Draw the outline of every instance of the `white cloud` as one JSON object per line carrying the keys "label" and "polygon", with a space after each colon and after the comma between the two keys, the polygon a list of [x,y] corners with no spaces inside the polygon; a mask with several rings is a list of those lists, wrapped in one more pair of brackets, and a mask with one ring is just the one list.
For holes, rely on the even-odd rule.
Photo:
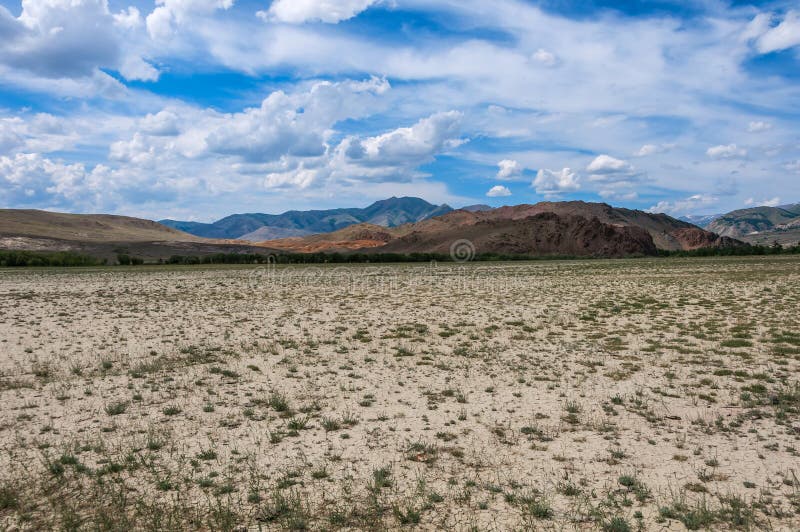
{"label": "white cloud", "polygon": [[26,152],[27,153],[40,153],[69,150],[80,137],[68,125],[71,121],[45,113],[39,113],[31,116],[0,118],[0,153],[11,154]]}
{"label": "white cloud", "polygon": [[457,138],[463,114],[454,110],[435,114],[420,120],[411,127],[404,127],[378,136],[362,139],[349,139],[347,146],[347,155],[350,162],[354,161],[361,165],[406,165],[410,162],[417,165],[430,160],[434,154],[447,147],[455,147],[462,142]]}
{"label": "white cloud", "polygon": [[486,194],[487,197],[507,197],[512,195],[511,191],[505,186],[500,185],[496,185],[491,188]]}
{"label": "white cloud", "polygon": [[635,152],[634,156],[642,157],[654,154],[658,152],[658,146],[651,144],[645,144],[640,149]]}
{"label": "white cloud", "polygon": [[675,144],[645,144],[638,149],[633,155],[637,157],[644,157],[656,154],[659,154],[667,152],[675,148]]}
{"label": "white cloud", "polygon": [[[484,139],[498,151],[459,149],[468,176],[472,161],[486,169],[507,153],[527,168],[586,168],[585,153],[626,154],[634,165],[581,173],[581,187],[608,197],[650,196],[655,190],[707,190],[721,196],[712,183],[733,170],[728,161],[702,155],[709,146],[748,143],[729,134],[761,120],[772,122],[761,146],[754,143],[746,160],[735,161],[742,178],[742,196],[765,197],[795,189],[798,169],[786,163],[800,159],[793,119],[781,112],[797,107],[795,86],[780,72],[788,63],[772,62],[756,74],[746,66],[756,46],[775,47],[776,28],[790,26],[794,17],[764,15],[746,30],[753,8],[709,9],[689,26],[676,17],[567,17],[520,0],[429,0],[393,0],[384,4],[448,17],[460,31],[441,34],[414,27],[390,28],[386,36],[351,25],[264,23],[254,16],[252,4],[213,1],[167,0],[138,10],[116,2],[110,13],[103,0],[25,0],[37,22],[28,26],[0,6],[0,84],[20,92],[21,101],[37,99],[41,93],[57,93],[71,99],[44,108],[66,109],[63,120],[87,121],[99,114],[95,131],[87,126],[64,134],[36,135],[18,125],[0,126],[0,147],[8,156],[65,146],[67,160],[109,164],[116,170],[152,174],[145,186],[180,179],[211,188],[263,187],[267,176],[282,188],[304,186],[306,196],[325,190],[329,182],[353,184],[351,190],[361,190],[365,182],[409,186],[423,178],[413,162],[429,160],[459,143],[459,134],[393,161],[385,148],[374,160],[367,157],[363,141],[411,128],[417,120],[447,109],[465,109],[459,125],[465,137]],[[241,72],[255,80],[275,72],[286,72],[296,80],[323,79],[339,80],[364,71],[399,80],[390,94],[347,94],[330,106],[346,105],[347,134],[337,131],[337,114],[309,109],[308,82],[281,82],[286,98],[264,111],[259,103],[245,104],[252,109],[224,113],[181,103],[179,94],[166,99],[104,73],[109,70],[142,79],[154,79],[161,65],[190,72]],[[344,20],[348,11],[317,12],[326,2],[294,2],[300,9],[311,9],[297,20]],[[717,105],[733,93],[739,101],[762,102],[763,115],[751,115],[735,105]],[[105,126],[101,109],[129,121],[115,129]],[[294,195],[255,195],[251,197],[297,204]],[[158,123],[163,110],[176,112],[178,123]],[[254,83],[232,97],[251,102]],[[656,156],[672,139],[681,143],[666,157]],[[230,84],[214,95],[215,106],[225,96]],[[216,108],[230,109],[232,99]],[[270,10],[271,0],[259,9]]]}
{"label": "white cloud", "polygon": [[178,114],[174,111],[166,109],[154,114],[147,114],[141,121],[141,131],[147,135],[158,136],[173,136],[178,135],[180,131],[179,127],[180,121]]}
{"label": "white cloud", "polygon": [[[396,128],[373,136],[348,136],[340,140],[335,128],[340,121],[370,116],[373,108],[383,106],[380,100],[391,89],[385,79],[373,78],[364,81],[318,82],[290,91],[274,91],[257,106],[233,114],[189,107],[168,107],[134,121],[132,136],[111,144],[108,157],[118,168],[146,180],[141,189],[155,191],[159,186],[184,196],[192,186],[197,194],[263,194],[268,190],[278,194],[300,194],[319,195],[322,190],[339,190],[343,187],[359,188],[347,193],[360,195],[367,185],[383,182],[399,184],[406,182],[425,183],[426,176],[416,170],[420,165],[432,161],[438,153],[455,148],[464,142],[459,136],[462,113],[455,111],[435,113],[409,126]],[[191,185],[186,182],[186,174],[195,178]]]}
{"label": "white cloud", "polygon": [[163,40],[170,38],[180,26],[185,24],[194,16],[212,13],[217,10],[228,10],[234,5],[234,0],[156,0],[157,7],[146,17],[146,24],[149,35],[154,39]]}
{"label": "white cloud", "polygon": [[756,200],[752,198],[747,198],[744,202],[745,205],[750,206],[760,206],[775,207],[781,204],[781,197],[774,197],[770,199]]}
{"label": "white cloud", "polygon": [[112,15],[117,26],[130,30],[139,27],[142,23],[142,19],[139,10],[135,7],[131,6],[119,13]]}
{"label": "white cloud", "polygon": [[800,45],[800,12],[793,10],[789,10],[777,25],[773,26],[772,22],[777,18],[774,14],[764,13],[757,15],[746,29],[743,36],[746,40],[754,40],[756,49],[762,54],[783,50]]}
{"label": "white cloud", "polygon": [[520,176],[525,168],[516,160],[505,159],[498,162],[498,171],[496,177],[501,180],[512,180]]}
{"label": "white cloud", "polygon": [[36,154],[24,154],[20,153],[12,157],[0,156],[0,193],[0,203],[14,205],[24,205],[34,202],[53,204],[63,204],[67,201],[85,202],[101,191],[109,192],[108,168],[99,164],[89,172],[83,164],[67,164],[49,159]]}
{"label": "white cloud", "polygon": [[379,1],[377,0],[274,0],[268,11],[258,11],[258,16],[266,20],[296,24],[318,21],[333,24],[352,18]]}
{"label": "white cloud", "polygon": [[33,76],[49,79],[68,78],[72,79],[94,77],[101,67],[118,70],[127,79],[153,80],[157,76],[155,69],[144,60],[129,43],[130,32],[138,26],[139,12],[133,7],[116,14],[110,13],[106,0],[24,0],[20,17],[15,18],[4,8],[0,8],[0,64]]}
{"label": "white cloud", "polygon": [[755,133],[763,132],[771,129],[773,124],[763,121],[751,121],[748,125],[748,132]]}
{"label": "white cloud", "polygon": [[719,145],[708,148],[706,152],[707,156],[716,159],[729,159],[745,157],[747,154],[747,150],[743,148],[739,148],[736,144],[729,144],[727,145]]}
{"label": "white cloud", "polygon": [[579,190],[580,186],[578,175],[569,168],[564,168],[560,171],[554,171],[546,169],[540,169],[537,174],[532,183],[536,190],[536,194],[541,194],[547,197],[555,197],[563,193]]}
{"label": "white cloud", "polygon": [[588,172],[599,175],[608,174],[612,174],[631,171],[632,167],[628,162],[604,154],[596,157],[586,168]]}
{"label": "white cloud", "polygon": [[138,130],[130,140],[117,141],[111,145],[110,156],[113,160],[147,164],[170,157],[196,158],[214,156],[231,156],[249,163],[262,163],[280,160],[283,156],[303,158],[324,156],[329,149],[329,139],[334,125],[341,120],[359,118],[369,114],[369,110],[379,96],[389,90],[388,82],[377,77],[365,81],[319,82],[312,84],[308,89],[294,92],[275,91],[267,96],[258,107],[248,108],[240,112],[224,114],[208,109],[165,109],[155,114],[149,114],[140,121]]}
{"label": "white cloud", "polygon": [[533,54],[532,58],[537,62],[549,67],[554,66],[558,62],[557,57],[553,53],[541,48]]}
{"label": "white cloud", "polygon": [[643,174],[627,161],[604,154],[598,156],[588,164],[586,169],[589,174],[588,181],[598,187],[597,192],[603,199],[619,201],[631,201],[639,197],[633,186],[640,180]]}
{"label": "white cloud", "polygon": [[267,175],[264,181],[264,186],[269,189],[284,188],[290,188],[303,190],[308,188],[318,180],[320,174],[319,169],[307,168],[301,163],[296,169],[283,172],[274,172]]}
{"label": "white cloud", "polygon": [[687,198],[673,201],[661,201],[647,210],[654,213],[664,213],[676,216],[684,216],[694,214],[708,214],[703,210],[716,204],[718,200],[716,196],[705,194],[696,194]]}

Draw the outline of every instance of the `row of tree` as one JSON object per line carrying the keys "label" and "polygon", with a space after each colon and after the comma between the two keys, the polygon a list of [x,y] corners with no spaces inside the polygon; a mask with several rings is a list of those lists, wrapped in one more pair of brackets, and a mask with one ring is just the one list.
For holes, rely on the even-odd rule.
{"label": "row of tree", "polygon": [[45,253],[41,252],[21,251],[0,251],[0,267],[45,267],[49,266],[60,267],[97,266],[107,264],[107,260],[71,252],[49,252]]}
{"label": "row of tree", "polygon": [[[293,253],[269,254],[216,253],[202,256],[174,255],[167,259],[160,259],[156,264],[189,265],[216,264],[319,264],[423,262],[449,262],[453,260],[449,255],[432,253],[413,253],[409,254],[389,253],[319,253],[301,254]],[[99,266],[108,264],[108,260],[70,252],[0,251],[0,267],[60,267]],[[716,248],[704,248],[688,251],[672,251],[660,250],[659,257],[696,257],[800,254],[800,244],[791,247],[752,245],[747,246]],[[547,255],[543,256],[509,255],[496,253],[478,253],[472,260],[479,261],[556,260],[566,260],[579,259],[588,257]],[[131,266],[141,265],[145,263],[144,259],[128,254],[117,254],[116,263],[120,265]]]}

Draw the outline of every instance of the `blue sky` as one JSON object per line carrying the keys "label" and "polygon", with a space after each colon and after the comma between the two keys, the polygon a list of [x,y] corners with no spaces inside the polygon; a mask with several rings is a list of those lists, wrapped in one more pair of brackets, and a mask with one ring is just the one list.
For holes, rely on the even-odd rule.
{"label": "blue sky", "polygon": [[281,212],[290,209],[360,206],[394,195],[411,195],[455,206],[477,203],[496,205],[553,200],[582,199],[679,215],[722,212],[751,205],[800,202],[800,9],[795,2],[692,1],[442,0],[162,0],[154,2],[115,0],[0,0],[0,207],[117,213],[154,218],[213,220],[234,212]]}

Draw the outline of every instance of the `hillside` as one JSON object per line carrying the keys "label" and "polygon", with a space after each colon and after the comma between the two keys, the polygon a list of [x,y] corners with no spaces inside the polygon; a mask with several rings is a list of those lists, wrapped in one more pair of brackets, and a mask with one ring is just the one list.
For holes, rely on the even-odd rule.
{"label": "hillside", "polygon": [[782,243],[796,243],[800,238],[800,204],[770,207],[765,206],[736,210],[723,215],[708,224],[707,229],[721,235],[744,239],[754,243],[771,243],[775,241]]}
{"label": "hillside", "polygon": [[88,242],[125,241],[132,242],[155,241],[201,241],[197,237],[149,220],[123,216],[99,214],[73,214],[34,210],[24,210],[2,209],[0,213],[0,236],[17,237],[44,238]]}
{"label": "hillside", "polygon": [[378,201],[365,208],[344,208],[324,210],[290,211],[277,215],[256,213],[231,215],[213,223],[204,223],[162,220],[162,224],[200,237],[257,241],[332,232],[355,224],[366,223],[386,227],[393,227],[408,223],[416,222],[453,211],[448,205],[433,205],[422,199],[409,197],[393,198]]}
{"label": "hillside", "polygon": [[35,210],[21,210],[5,209],[0,211],[0,250],[53,251],[68,251],[113,260],[122,252],[149,260],[165,259],[173,255],[205,255],[219,253],[269,253],[270,249],[263,246],[248,246],[241,242],[203,239],[148,220],[124,216],[97,214],[72,214]]}
{"label": "hillside", "polygon": [[361,224],[331,233],[269,241],[261,243],[274,248],[297,252],[320,251],[336,251],[362,249],[366,251],[407,253],[416,252],[447,253],[452,242],[461,239],[470,239],[477,252],[490,253],[622,256],[629,254],[654,254],[659,250],[691,250],[700,248],[739,245],[737,241],[719,236],[665,215],[612,207],[606,204],[579,202],[544,202],[538,204],[513,206],[477,211],[458,210],[419,222],[390,228]]}

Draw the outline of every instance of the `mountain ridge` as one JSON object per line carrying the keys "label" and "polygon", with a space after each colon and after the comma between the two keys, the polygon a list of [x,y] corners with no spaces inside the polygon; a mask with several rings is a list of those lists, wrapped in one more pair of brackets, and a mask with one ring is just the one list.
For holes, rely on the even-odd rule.
{"label": "mountain ridge", "polygon": [[256,241],[265,240],[264,236],[281,238],[331,232],[360,223],[368,223],[388,227],[392,227],[444,214],[453,210],[448,204],[434,205],[420,198],[408,197],[393,197],[377,201],[364,208],[342,208],[304,211],[292,210],[279,214],[247,213],[230,215],[211,223],[187,222],[168,219],[160,220],[159,223],[197,236],[208,238],[237,239]]}
{"label": "mountain ridge", "polygon": [[508,206],[487,210],[469,211],[461,209],[421,221],[390,228],[359,224],[332,233],[265,241],[261,245],[292,252],[364,250],[370,252],[412,253],[417,252],[445,252],[453,241],[467,239],[482,253],[587,255],[618,256],[629,254],[654,254],[661,250],[692,250],[704,247],[721,247],[741,245],[737,240],[717,235],[667,215],[614,207],[606,203],[568,202],[546,202]]}

